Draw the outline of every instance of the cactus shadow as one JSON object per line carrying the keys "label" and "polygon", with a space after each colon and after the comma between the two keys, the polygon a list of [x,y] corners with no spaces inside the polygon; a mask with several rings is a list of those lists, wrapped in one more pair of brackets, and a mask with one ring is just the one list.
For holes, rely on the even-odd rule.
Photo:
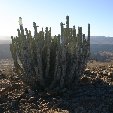
{"label": "cactus shadow", "polygon": [[[64,92],[60,93],[50,92],[47,94],[43,94],[38,97],[42,100],[41,102],[46,105],[48,109],[42,112],[44,112],[45,113],[51,111],[51,113],[54,111],[55,113],[55,111],[59,113],[82,113],[93,112],[98,113],[102,112],[111,113],[113,112],[113,107],[112,109],[113,103],[113,85],[108,83],[107,83],[101,79],[98,78],[94,80],[90,80],[90,82],[85,82],[84,84],[83,80],[79,81],[79,83],[71,90],[64,90]],[[38,102],[40,103],[39,100]]]}

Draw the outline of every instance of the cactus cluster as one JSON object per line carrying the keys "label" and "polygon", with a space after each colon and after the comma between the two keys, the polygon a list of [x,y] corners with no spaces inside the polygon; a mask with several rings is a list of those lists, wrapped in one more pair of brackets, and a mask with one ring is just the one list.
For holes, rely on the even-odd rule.
{"label": "cactus cluster", "polygon": [[90,47],[90,24],[88,24],[88,37],[86,38],[85,34],[82,33],[82,27],[78,27],[77,31],[73,25],[73,28],[69,28],[69,16],[66,16],[66,26],[64,29],[64,25],[62,22],[60,23],[61,29],[61,34],[53,36],[51,36],[51,28],[46,27],[45,30],[38,31],[37,28],[38,27],[35,22],[33,22],[34,32],[34,36],[31,35],[31,31],[30,30],[28,31],[26,27],[24,31],[24,29],[22,23],[22,19],[20,16],[20,29],[17,29],[19,35],[15,37],[11,36],[12,42],[12,44],[10,44],[10,48],[13,60],[14,60],[14,65],[17,73],[22,77],[23,81],[36,90],[39,89],[44,89],[42,90],[51,89],[55,89],[70,88],[74,86],[82,75],[83,75],[86,64],[89,57]]}

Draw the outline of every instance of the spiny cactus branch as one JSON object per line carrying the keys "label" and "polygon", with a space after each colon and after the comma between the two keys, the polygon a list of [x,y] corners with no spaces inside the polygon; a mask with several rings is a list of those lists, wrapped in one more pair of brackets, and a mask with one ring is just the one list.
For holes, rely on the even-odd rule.
{"label": "spiny cactus branch", "polygon": [[13,60],[14,60],[14,65],[17,71],[17,73],[22,75],[24,82],[25,82],[35,90],[39,89],[48,90],[56,89],[69,88],[67,89],[74,87],[73,84],[74,86],[82,75],[83,75],[90,51],[90,24],[88,24],[88,36],[86,39],[85,34],[82,34],[82,27],[78,27],[78,35],[76,30],[74,25],[73,28],[69,28],[69,16],[67,16],[66,19],[66,29],[61,21],[60,27],[61,25],[61,35],[56,36],[56,34],[53,38],[51,35],[51,28],[46,27],[45,31],[44,32],[43,27],[41,31],[37,31],[37,27],[38,27],[35,22],[33,22],[34,32],[34,36],[31,35],[31,31],[26,28],[25,27],[25,32],[24,30],[22,22],[22,18],[20,16],[19,21],[20,29],[17,29],[18,33],[18,37],[11,37],[12,41],[12,44],[10,44],[10,48]]}

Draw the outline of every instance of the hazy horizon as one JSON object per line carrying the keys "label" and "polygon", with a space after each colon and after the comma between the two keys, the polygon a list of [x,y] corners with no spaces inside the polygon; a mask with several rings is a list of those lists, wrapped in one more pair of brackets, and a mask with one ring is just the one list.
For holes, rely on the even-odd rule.
{"label": "hazy horizon", "polygon": [[[91,36],[90,40],[90,44],[113,44],[113,37],[105,36]],[[11,43],[11,37],[7,38],[2,38],[4,39],[0,38],[0,44],[7,44]],[[86,35],[86,37],[87,37],[87,36]]]}
{"label": "hazy horizon", "polygon": [[[11,36],[0,36],[0,40],[7,40],[5,41],[10,40],[11,40]],[[108,38],[113,38],[113,36],[91,36],[91,38],[101,37]],[[86,35],[86,37],[87,37],[87,36]],[[4,39],[4,37],[5,37],[5,38]]]}

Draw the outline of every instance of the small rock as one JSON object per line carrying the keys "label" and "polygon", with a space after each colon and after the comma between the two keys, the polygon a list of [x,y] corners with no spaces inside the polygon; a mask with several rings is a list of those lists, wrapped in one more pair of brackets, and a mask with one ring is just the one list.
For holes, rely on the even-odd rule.
{"label": "small rock", "polygon": [[0,76],[2,74],[2,70],[0,70]]}
{"label": "small rock", "polygon": [[84,75],[85,74],[89,75],[90,73],[90,69],[86,68],[88,69],[85,69]]}
{"label": "small rock", "polygon": [[107,70],[103,70],[103,75],[107,76],[108,74]]}
{"label": "small rock", "polygon": [[108,76],[113,76],[113,73],[112,72],[108,72]]}
{"label": "small rock", "polygon": [[28,101],[26,99],[22,99],[21,98],[20,103],[24,103],[24,104]]}
{"label": "small rock", "polygon": [[32,103],[33,101],[34,103],[35,99],[34,97],[30,97],[28,101]]}
{"label": "small rock", "polygon": [[83,76],[80,80],[80,84],[89,84],[91,82],[91,78],[89,77]]}

